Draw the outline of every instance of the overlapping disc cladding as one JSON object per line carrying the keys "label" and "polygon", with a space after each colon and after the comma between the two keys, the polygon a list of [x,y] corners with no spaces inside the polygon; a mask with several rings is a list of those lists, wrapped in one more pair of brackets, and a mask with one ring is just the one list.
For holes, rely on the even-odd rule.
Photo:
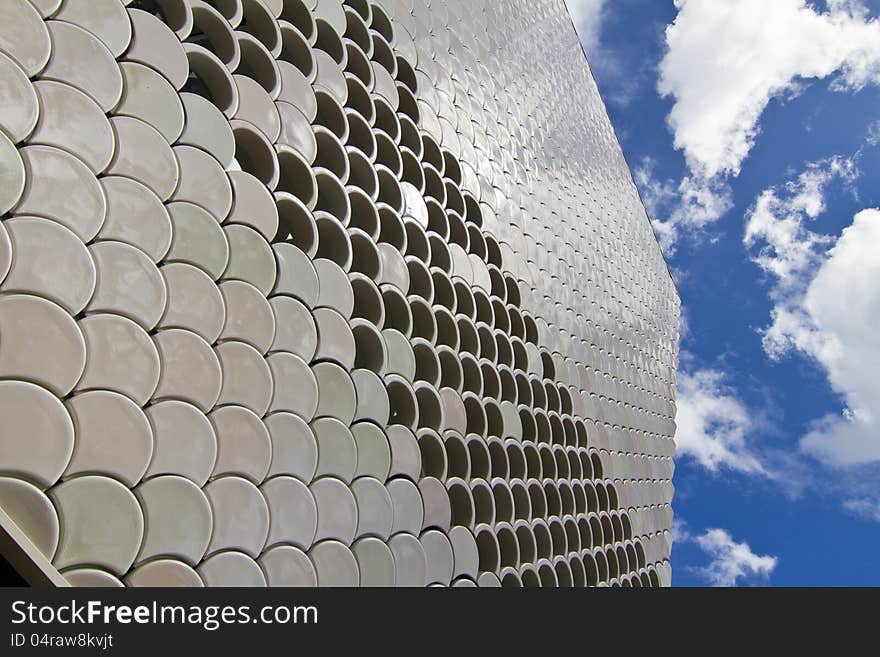
{"label": "overlapping disc cladding", "polygon": [[365,0],[3,0],[0,17],[0,506],[72,585],[653,586],[668,584],[678,299],[561,0],[384,0],[379,5]]}

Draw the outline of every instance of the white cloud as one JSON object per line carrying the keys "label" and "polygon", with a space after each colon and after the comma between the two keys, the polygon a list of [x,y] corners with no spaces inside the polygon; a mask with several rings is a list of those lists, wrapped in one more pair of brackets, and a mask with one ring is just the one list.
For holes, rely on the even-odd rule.
{"label": "white cloud", "polygon": [[605,0],[565,0],[583,47],[588,56],[590,68],[602,87],[602,95],[605,102],[620,107],[627,106],[635,100],[647,78],[653,79],[656,67],[645,59],[643,65],[633,69],[631,64],[622,60],[614,49],[607,47],[602,38],[602,30],[609,16],[612,6]]}
{"label": "white cloud", "polygon": [[[658,93],[674,100],[667,122],[673,134],[675,147],[684,153],[689,171],[679,180],[654,178],[652,162],[647,159],[634,174],[665,255],[674,255],[677,242],[684,237],[699,238],[734,206],[729,181],[737,176],[760,132],[760,117],[773,98],[790,98],[799,94],[812,79],[831,79],[834,91],[855,91],[869,84],[880,84],[880,19],[871,18],[862,0],[826,0],[827,11],[820,11],[808,0],[673,0],[678,13],[674,22],[666,28],[666,52],[659,66]],[[798,266],[798,258],[806,257],[822,244],[804,243],[796,221],[772,223],[778,245],[787,249],[792,261],[769,254],[774,264]],[[819,196],[804,179],[804,197],[791,202],[800,205],[796,211],[812,218],[822,211]],[[778,215],[778,198],[768,194],[760,202],[754,228],[762,214]],[[873,126],[868,133],[868,144],[880,143],[880,128]],[[816,187],[828,182],[816,178]]]}
{"label": "white cloud", "polygon": [[675,100],[667,120],[674,134],[675,146],[683,151],[694,177],[710,180],[720,175],[737,175],[759,132],[758,121],[769,102],[774,98],[797,93],[803,80],[834,77],[836,90],[856,90],[870,82],[880,82],[880,21],[868,18],[861,2],[850,0],[830,0],[827,12],[818,12],[804,0],[713,0],[674,0],[679,15],[666,32],[667,51],[660,65],[659,93]]}
{"label": "white cloud", "polygon": [[674,516],[671,531],[673,542],[673,544],[683,543],[691,541],[694,538],[686,521],[678,515]]}
{"label": "white cloud", "polygon": [[598,49],[600,41],[600,34],[605,0],[564,0],[572,17],[582,44],[589,55]]}
{"label": "white cloud", "polygon": [[766,474],[764,467],[747,445],[747,438],[754,426],[753,415],[746,406],[725,383],[723,373],[714,370],[704,369],[693,373],[679,372],[677,382],[676,449],[677,457],[688,456],[708,470],[716,472],[723,468],[750,474]]}
{"label": "white cloud", "polygon": [[717,179],[707,180],[685,176],[677,183],[670,179],[661,181],[654,177],[654,161],[646,157],[634,173],[634,177],[662,248],[667,256],[674,255],[677,243],[683,231],[698,237],[706,227],[720,219],[733,205],[731,190],[727,184]]}
{"label": "white cloud", "polygon": [[810,284],[803,301],[803,309],[809,321],[807,333],[802,326],[793,343],[818,361],[826,371],[831,387],[843,397],[846,407],[843,414],[823,417],[800,442],[804,450],[833,465],[847,465],[880,461],[880,387],[877,383],[877,373],[880,369],[880,255],[880,210],[864,210],[856,215],[852,225],[845,230]]}
{"label": "white cloud", "polygon": [[736,586],[739,580],[746,579],[766,581],[778,564],[777,556],[757,555],[746,542],[736,542],[727,530],[716,528],[707,529],[701,534],[694,532],[682,518],[676,517],[673,522],[672,532],[674,544],[694,543],[710,558],[708,565],[703,567],[689,567],[690,570],[702,576],[713,586]]}
{"label": "white cloud", "polygon": [[712,528],[691,539],[710,557],[710,562],[706,567],[693,569],[701,574],[714,586],[731,587],[737,585],[738,580],[748,578],[767,579],[778,565],[778,557],[756,554],[746,542],[736,542],[725,529]]}
{"label": "white cloud", "polygon": [[843,506],[846,510],[859,517],[876,522],[880,522],[880,502],[877,498],[863,497],[844,500]]}
{"label": "white cloud", "polygon": [[679,334],[679,343],[682,344],[689,340],[691,336],[690,319],[690,314],[685,306],[681,306],[680,309]]}
{"label": "white cloud", "polygon": [[836,177],[849,184],[857,174],[853,161],[835,158],[811,165],[782,191],[772,189],[763,191],[749,217],[744,243],[758,251],[752,259],[776,279],[771,295],[775,305],[771,313],[772,323],[763,332],[764,349],[774,361],[796,351],[814,360],[824,371],[832,389],[842,397],[844,411],[818,418],[800,442],[801,450],[834,467],[880,462],[880,387],[876,382],[876,372],[880,370],[880,260],[880,210],[868,209],[858,213],[831,249],[827,249],[834,239],[811,230],[808,222],[824,212],[824,188]]}
{"label": "white cloud", "polygon": [[747,223],[743,242],[747,248],[758,251],[752,257],[753,262],[777,279],[775,297],[804,285],[804,276],[820,264],[823,250],[832,241],[830,237],[813,232],[807,227],[807,220],[815,220],[825,209],[825,190],[828,184],[838,178],[850,185],[859,174],[853,158],[834,157],[810,164],[796,179],[786,184],[782,190],[771,188],[762,192],[747,216]]}

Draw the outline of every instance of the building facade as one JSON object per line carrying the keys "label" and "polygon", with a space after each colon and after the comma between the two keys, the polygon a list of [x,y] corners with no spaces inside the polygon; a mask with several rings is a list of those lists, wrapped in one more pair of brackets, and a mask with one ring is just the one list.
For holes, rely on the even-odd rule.
{"label": "building facade", "polygon": [[5,0],[0,6],[0,433],[0,514],[3,554],[28,580],[77,585],[669,586],[679,299],[563,0],[89,0]]}

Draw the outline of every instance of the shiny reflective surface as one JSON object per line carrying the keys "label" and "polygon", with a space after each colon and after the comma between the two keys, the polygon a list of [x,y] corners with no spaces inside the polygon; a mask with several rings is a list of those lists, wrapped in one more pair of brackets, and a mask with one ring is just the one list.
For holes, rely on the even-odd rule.
{"label": "shiny reflective surface", "polygon": [[49,20],[24,0],[0,8],[0,87],[9,101],[0,112],[0,400],[0,505],[73,585],[668,586],[679,300],[562,0],[251,1],[225,4],[178,0],[193,9],[168,19],[116,0],[100,0],[92,13],[64,0]]}

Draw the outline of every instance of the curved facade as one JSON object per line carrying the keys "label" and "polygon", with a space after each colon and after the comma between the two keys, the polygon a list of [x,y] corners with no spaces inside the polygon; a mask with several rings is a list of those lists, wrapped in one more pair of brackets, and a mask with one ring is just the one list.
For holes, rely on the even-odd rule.
{"label": "curved facade", "polygon": [[8,560],[18,565],[22,554],[54,582],[78,585],[668,586],[679,299],[562,0],[222,0],[6,0],[0,7],[0,413],[0,497]]}

